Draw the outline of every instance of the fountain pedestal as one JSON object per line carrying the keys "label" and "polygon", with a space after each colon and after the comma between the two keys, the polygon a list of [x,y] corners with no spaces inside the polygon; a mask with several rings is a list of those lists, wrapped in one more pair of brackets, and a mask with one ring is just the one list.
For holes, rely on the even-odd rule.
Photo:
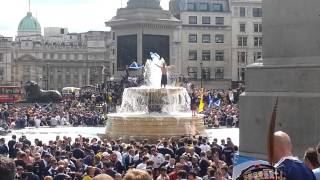
{"label": "fountain pedestal", "polygon": [[147,139],[154,142],[160,138],[166,138],[186,136],[191,136],[199,134],[204,135],[204,128],[203,121],[201,116],[194,117],[183,115],[185,116],[173,115],[154,115],[136,115],[124,116],[118,115],[108,115],[108,121],[106,131],[107,138],[116,139],[121,138],[125,141],[128,141],[132,139],[138,140],[142,140]]}
{"label": "fountain pedestal", "polygon": [[108,115],[106,134],[108,138],[116,139],[121,138],[125,141],[128,141],[132,139],[139,140],[147,139],[151,141],[155,141],[161,138],[179,137],[184,136],[205,135],[205,130],[202,116],[201,115],[193,117],[190,111],[190,98],[185,88],[178,87],[164,88],[138,87],[140,88],[128,88],[124,90],[122,104],[119,113]]}

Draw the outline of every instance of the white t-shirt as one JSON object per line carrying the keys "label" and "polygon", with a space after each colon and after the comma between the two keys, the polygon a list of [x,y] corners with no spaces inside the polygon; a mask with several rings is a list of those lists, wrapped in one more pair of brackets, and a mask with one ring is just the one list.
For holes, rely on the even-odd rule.
{"label": "white t-shirt", "polygon": [[35,118],[34,122],[35,120],[35,127],[38,128],[40,127],[41,121],[39,118]]}
{"label": "white t-shirt", "polygon": [[145,163],[141,163],[137,165],[136,169],[146,170],[147,166]]}
{"label": "white t-shirt", "polygon": [[160,153],[157,153],[156,157],[155,155],[151,155],[151,160],[155,161],[154,162],[154,168],[159,168],[160,166],[165,160],[164,156]]}
{"label": "white t-shirt", "polygon": [[202,152],[206,152],[210,150],[212,148],[207,144],[202,144],[201,143],[200,148]]}
{"label": "white t-shirt", "polygon": [[316,178],[316,180],[320,180],[320,166],[319,168],[312,170]]}

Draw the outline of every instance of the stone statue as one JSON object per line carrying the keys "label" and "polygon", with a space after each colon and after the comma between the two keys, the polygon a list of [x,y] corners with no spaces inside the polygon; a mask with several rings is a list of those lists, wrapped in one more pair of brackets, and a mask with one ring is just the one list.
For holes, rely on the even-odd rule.
{"label": "stone statue", "polygon": [[27,81],[24,86],[26,93],[26,102],[33,103],[37,102],[38,103],[45,103],[52,102],[56,103],[61,101],[62,99],[61,93],[55,90],[43,90],[38,86],[37,82],[31,81]]}

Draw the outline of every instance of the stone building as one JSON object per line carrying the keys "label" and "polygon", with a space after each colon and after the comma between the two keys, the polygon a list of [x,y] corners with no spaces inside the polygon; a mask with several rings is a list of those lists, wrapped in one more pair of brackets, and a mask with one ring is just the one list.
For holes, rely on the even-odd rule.
{"label": "stone building", "polygon": [[230,4],[228,0],[170,0],[170,11],[174,16],[182,21],[181,32],[181,58],[179,61],[178,65],[181,76],[191,79],[197,84],[199,85],[202,79],[204,87],[210,87],[229,88],[231,84],[232,74],[232,61],[231,57],[232,43],[232,29],[231,27],[232,23],[230,7]]}
{"label": "stone building", "polygon": [[[30,80],[37,81],[42,89],[61,89],[68,86],[79,87],[101,83],[108,79],[110,75],[109,53],[110,39],[110,32],[98,31],[91,31],[84,33],[68,33],[68,29],[53,27],[45,28],[45,33],[42,37],[40,24],[37,19],[32,16],[31,12],[28,12],[26,17],[23,18],[19,24],[16,40],[0,44],[0,78],[3,70],[3,57],[8,57],[6,62],[10,63],[10,75],[5,75],[10,85],[20,86],[24,82]],[[2,53],[5,49],[8,53]],[[7,45],[7,49],[2,47]]]}
{"label": "stone building", "polygon": [[180,58],[178,53],[180,40],[178,34],[181,21],[171,15],[168,11],[162,10],[159,0],[129,0],[127,7],[118,9],[117,15],[107,22],[106,25],[112,28],[111,32],[112,36],[111,58],[112,62],[112,71],[115,77],[119,77],[123,74],[125,69],[134,61],[144,64],[145,60],[150,58],[150,52],[156,52],[165,59],[167,64],[171,65],[175,65]]}
{"label": "stone building", "polygon": [[11,71],[12,67],[12,45],[11,47],[12,42],[12,38],[10,37],[5,37],[0,35],[0,85],[11,85],[13,77],[11,76],[13,75]]}
{"label": "stone building", "polygon": [[232,81],[245,81],[245,76],[246,66],[255,62],[262,57],[262,0],[232,0]]}

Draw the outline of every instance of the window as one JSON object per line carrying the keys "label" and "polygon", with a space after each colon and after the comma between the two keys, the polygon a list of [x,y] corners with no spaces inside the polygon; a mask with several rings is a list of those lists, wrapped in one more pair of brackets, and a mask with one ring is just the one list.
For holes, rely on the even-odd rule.
{"label": "window", "polygon": [[211,18],[208,16],[203,16],[202,19],[202,24],[210,24],[211,22]]}
{"label": "window", "polygon": [[189,16],[189,24],[197,24],[197,16]]}
{"label": "window", "polygon": [[224,25],[224,17],[216,17],[216,25]]}
{"label": "window", "polygon": [[223,5],[222,4],[214,3],[213,4],[213,11],[216,12],[222,12],[223,10]]}
{"label": "window", "polygon": [[211,42],[211,38],[210,34],[203,34],[202,37],[202,43],[210,43]]}
{"label": "window", "polygon": [[52,53],[50,53],[50,59],[54,59],[54,54]]}
{"label": "window", "polygon": [[203,80],[210,80],[210,79],[211,75],[210,77],[211,72],[210,74],[210,68],[208,67],[203,67],[202,70],[202,76]]}
{"label": "window", "polygon": [[195,11],[196,10],[195,5],[195,3],[188,3],[188,11]]}
{"label": "window", "polygon": [[29,74],[31,69],[31,67],[26,65],[24,66],[23,67],[23,73],[25,74]]}
{"label": "window", "polygon": [[197,50],[189,50],[189,60],[197,60]]}
{"label": "window", "polygon": [[79,79],[79,75],[78,74],[74,74],[76,75],[73,75],[73,84],[77,86],[78,86]]}
{"label": "window", "polygon": [[66,75],[65,78],[65,82],[68,86],[71,82],[71,80],[70,75]]}
{"label": "window", "polygon": [[79,56],[79,54],[75,54],[74,57],[75,60],[78,60]]}
{"label": "window", "polygon": [[262,32],[262,24],[254,24],[254,32]]}
{"label": "window", "polygon": [[3,62],[4,56],[4,54],[2,53],[0,53],[0,62]]}
{"label": "window", "polygon": [[238,39],[238,45],[239,47],[243,47],[247,46],[247,37],[245,36],[239,36]]}
{"label": "window", "polygon": [[87,85],[87,76],[86,75],[82,75],[82,85]]}
{"label": "window", "polygon": [[223,79],[224,77],[224,68],[223,67],[219,67],[215,69],[215,78],[218,79]]}
{"label": "window", "polygon": [[262,37],[254,37],[254,45],[255,47],[259,47],[262,46]]}
{"label": "window", "polygon": [[244,7],[240,7],[240,17],[245,17],[246,15],[246,8]]}
{"label": "window", "polygon": [[112,40],[115,40],[115,32],[112,32]]}
{"label": "window", "polygon": [[215,57],[216,61],[224,61],[224,51],[220,50],[217,50],[215,53]]}
{"label": "window", "polygon": [[187,71],[188,69],[188,76],[192,79],[197,79],[197,74],[198,68],[196,67],[188,67]]}
{"label": "window", "polygon": [[60,83],[62,82],[62,75],[60,74],[58,74],[57,78],[57,82]]}
{"label": "window", "polygon": [[189,37],[189,43],[197,43],[197,34],[190,34]]}
{"label": "window", "polygon": [[245,74],[246,68],[239,68],[238,72],[239,70],[239,79],[240,81],[244,81],[245,79]]}
{"label": "window", "polygon": [[209,11],[209,7],[208,3],[200,3],[199,8],[200,11]]}
{"label": "window", "polygon": [[245,52],[238,52],[238,63],[246,64],[247,60],[247,53]]}
{"label": "window", "polygon": [[238,26],[240,26],[240,32],[246,32],[246,24],[244,23],[242,23]]}
{"label": "window", "polygon": [[262,17],[262,8],[253,8],[253,17]]}
{"label": "window", "polygon": [[58,59],[62,60],[60,59],[62,59],[62,54],[58,54]]}
{"label": "window", "polygon": [[4,68],[2,66],[0,69],[0,77],[3,77],[4,75]]}
{"label": "window", "polygon": [[66,54],[66,58],[67,60],[70,59],[70,54]]}
{"label": "window", "polygon": [[224,35],[222,34],[218,34],[216,35],[215,36],[215,42],[218,43],[224,43]]}
{"label": "window", "polygon": [[262,58],[262,52],[254,52],[254,62],[255,62],[260,59]]}
{"label": "window", "polygon": [[211,51],[209,50],[203,50],[202,53],[202,60],[205,61],[210,61],[211,57]]}

